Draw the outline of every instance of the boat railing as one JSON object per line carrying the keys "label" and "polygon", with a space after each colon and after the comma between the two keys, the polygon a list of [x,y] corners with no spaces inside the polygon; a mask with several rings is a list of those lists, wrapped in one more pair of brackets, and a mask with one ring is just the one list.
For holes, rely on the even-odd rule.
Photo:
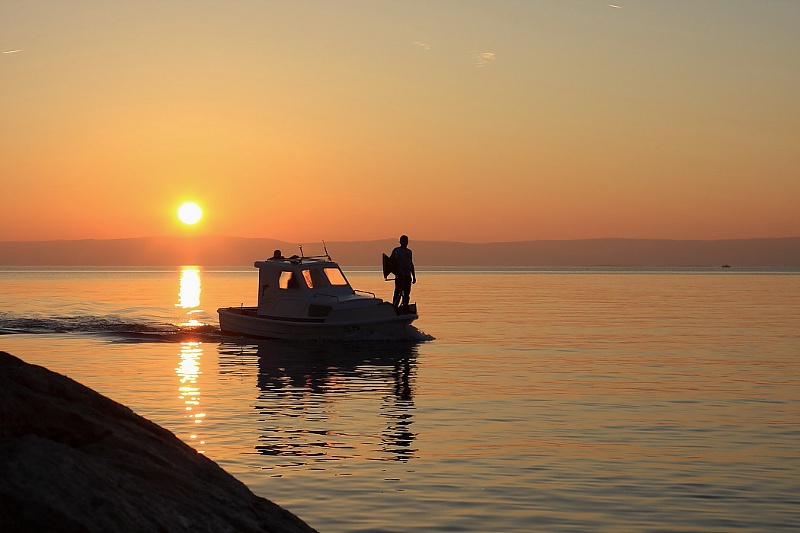
{"label": "boat railing", "polygon": [[[314,296],[320,296],[332,298],[336,300],[337,302],[341,301],[339,296],[331,294],[320,292],[316,292]],[[377,297],[375,293],[368,291],[361,290],[357,289],[353,289],[354,293],[360,293],[371,296],[372,298],[377,299]]]}
{"label": "boat railing", "polygon": [[306,260],[319,261],[325,260],[332,261],[330,254],[328,253],[326,245],[324,239],[322,242],[324,251],[324,255],[310,256],[305,256],[302,244],[299,245],[300,253],[300,263],[302,263]]}
{"label": "boat railing", "polygon": [[323,256],[303,256],[293,255],[289,257],[273,258],[267,259],[270,261],[282,263],[288,263],[294,265],[307,264],[314,263],[327,262],[331,262],[330,258]]}
{"label": "boat railing", "polygon": [[373,298],[377,298],[376,294],[372,292],[368,291],[361,290],[357,289],[352,289],[357,293],[361,293],[369,295],[373,297]]}

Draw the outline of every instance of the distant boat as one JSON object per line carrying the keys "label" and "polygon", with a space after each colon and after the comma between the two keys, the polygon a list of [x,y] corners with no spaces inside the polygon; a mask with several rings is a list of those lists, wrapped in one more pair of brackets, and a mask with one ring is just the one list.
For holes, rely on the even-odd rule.
{"label": "distant boat", "polygon": [[731,265],[727,264],[723,264],[722,267],[723,268],[731,268]]}
{"label": "distant boat", "polygon": [[220,329],[225,333],[264,338],[299,339],[384,339],[401,338],[409,325],[418,317],[416,304],[409,305],[407,309],[397,310],[389,303],[371,293],[353,290],[338,264],[327,255],[314,257],[293,256],[289,258],[275,257],[268,260],[254,262],[254,266],[259,269],[258,305],[254,307],[227,307],[218,309]]}

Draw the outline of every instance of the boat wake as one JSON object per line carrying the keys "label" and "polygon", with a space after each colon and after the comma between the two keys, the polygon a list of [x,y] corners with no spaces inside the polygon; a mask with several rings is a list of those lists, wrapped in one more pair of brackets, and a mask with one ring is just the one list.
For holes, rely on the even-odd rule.
{"label": "boat wake", "polygon": [[0,334],[94,334],[114,337],[119,342],[157,342],[184,341],[188,339],[194,339],[210,341],[222,338],[219,328],[214,325],[199,324],[195,325],[180,325],[160,322],[146,319],[126,318],[112,315],[108,316],[81,315],[71,316],[29,317],[21,316],[10,313],[0,313]]}
{"label": "boat wake", "polygon": [[[114,315],[104,316],[84,315],[68,316],[28,317],[0,311],[0,335],[17,334],[90,334],[110,337],[112,342],[123,343],[150,342],[184,342],[188,341],[211,342],[219,342],[247,337],[234,336],[223,334],[218,325],[197,323],[187,324],[176,324],[161,322],[154,318],[146,317],[122,317]],[[392,333],[382,332],[356,331],[344,338],[335,339],[339,341],[390,341],[423,342],[434,340],[434,337],[423,332],[409,324],[403,329]],[[331,339],[320,338],[316,341],[330,341]]]}

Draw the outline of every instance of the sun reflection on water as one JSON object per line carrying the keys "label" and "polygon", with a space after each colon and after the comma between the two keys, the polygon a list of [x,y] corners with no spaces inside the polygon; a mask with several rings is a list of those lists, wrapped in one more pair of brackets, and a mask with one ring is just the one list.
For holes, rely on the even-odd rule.
{"label": "sun reflection on water", "polygon": [[204,312],[200,307],[201,284],[200,267],[196,266],[181,266],[178,298],[178,302],[174,306],[180,309],[186,310],[186,314],[177,325],[181,327],[192,327],[203,326],[204,324],[192,316]]}
{"label": "sun reflection on water", "polygon": [[[200,408],[200,388],[197,380],[202,373],[200,367],[203,351],[202,342],[181,342],[178,366],[174,369],[180,380],[179,389],[179,399],[183,401],[185,412],[184,417],[196,426],[202,423],[207,415]],[[187,312],[176,324],[181,327],[190,327],[203,326],[204,324],[192,316],[203,312],[200,306],[201,285],[200,268],[196,266],[183,266],[180,273],[178,301],[174,306]],[[188,443],[201,453],[205,453],[201,447],[205,445],[205,441],[199,436],[197,429],[193,429],[188,437]]]}
{"label": "sun reflection on water", "polygon": [[[201,403],[200,390],[198,383],[198,379],[202,372],[200,368],[200,362],[203,354],[202,343],[198,342],[181,342],[180,359],[175,371],[180,379],[179,392],[178,398],[183,401],[186,412],[184,416],[196,425],[201,424],[207,415],[200,408]],[[205,445],[205,441],[199,437],[196,428],[189,436],[188,443],[197,449],[199,453],[204,453],[204,449],[198,448]]]}

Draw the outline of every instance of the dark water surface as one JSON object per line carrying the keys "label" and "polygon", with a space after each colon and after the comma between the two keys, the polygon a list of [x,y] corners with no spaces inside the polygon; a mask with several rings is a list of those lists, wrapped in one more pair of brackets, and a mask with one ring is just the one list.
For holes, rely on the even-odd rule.
{"label": "dark water surface", "polygon": [[[46,269],[0,267],[0,329],[18,332],[0,336],[0,349],[74,378],[164,426],[248,484],[253,491],[284,506],[323,532],[368,531],[800,531],[800,271],[554,269],[422,270],[413,291],[422,315],[416,326],[436,340],[418,343],[311,344],[224,338],[216,331],[216,307],[255,303],[256,271],[248,268]],[[344,269],[353,285],[388,298],[392,288],[374,269]]]}

